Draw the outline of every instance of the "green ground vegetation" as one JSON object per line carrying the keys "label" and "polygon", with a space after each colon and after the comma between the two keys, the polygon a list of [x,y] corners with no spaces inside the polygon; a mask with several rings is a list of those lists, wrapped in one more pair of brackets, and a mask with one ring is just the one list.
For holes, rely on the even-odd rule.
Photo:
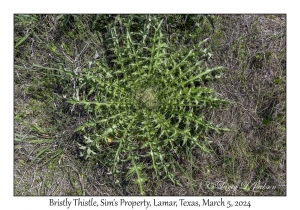
{"label": "green ground vegetation", "polygon": [[[105,15],[70,15],[14,15],[14,22],[14,191],[14,195],[88,195],[93,196],[112,195],[257,195],[286,195],[286,15]],[[266,186],[262,190],[257,186]]]}

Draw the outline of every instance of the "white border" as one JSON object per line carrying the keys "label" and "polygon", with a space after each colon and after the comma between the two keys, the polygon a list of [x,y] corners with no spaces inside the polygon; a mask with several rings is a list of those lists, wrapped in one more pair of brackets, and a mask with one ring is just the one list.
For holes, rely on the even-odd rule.
{"label": "white border", "polygon": [[[297,179],[299,172],[299,140],[296,132],[299,130],[299,103],[297,99],[300,95],[296,84],[299,84],[299,39],[299,17],[296,4],[285,1],[257,1],[259,0],[245,1],[238,0],[232,1],[217,0],[211,1],[190,0],[180,1],[168,1],[154,0],[150,1],[134,0],[128,1],[124,0],[96,1],[51,1],[16,0],[12,1],[1,1],[0,6],[1,35],[0,39],[1,43],[0,87],[1,95],[0,107],[1,113],[1,122],[0,127],[3,134],[0,136],[1,144],[0,160],[1,182],[0,189],[1,197],[0,207],[4,209],[22,209],[26,208],[35,209],[52,209],[55,207],[49,207],[49,197],[14,197],[13,194],[13,14],[18,13],[130,13],[231,13],[287,13],[287,66],[288,70],[287,75],[287,147],[288,150],[287,155],[288,160],[287,167],[287,197],[222,197],[226,200],[250,200],[252,204],[251,209],[282,209],[286,207],[295,207],[293,209],[298,209],[300,204],[297,194],[299,191],[299,183]],[[164,197],[164,200],[177,200],[177,197]],[[128,200],[141,199],[144,197],[128,197]],[[207,197],[215,201],[221,197]],[[146,197],[147,200],[152,200],[153,197]],[[184,197],[192,200],[196,197]],[[201,197],[196,199],[202,199],[206,197]]]}

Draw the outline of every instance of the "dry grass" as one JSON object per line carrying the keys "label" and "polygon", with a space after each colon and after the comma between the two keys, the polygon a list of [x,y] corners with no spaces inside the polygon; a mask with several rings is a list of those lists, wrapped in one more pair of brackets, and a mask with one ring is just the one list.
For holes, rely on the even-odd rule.
{"label": "dry grass", "polygon": [[[222,80],[209,84],[219,93],[232,101],[233,105],[225,112],[214,112],[213,121],[222,123],[232,131],[223,135],[213,136],[214,142],[212,146],[216,154],[210,163],[213,167],[215,174],[219,174],[218,178],[234,183],[241,183],[246,180],[251,183],[258,183],[276,186],[276,190],[256,191],[249,191],[245,195],[285,195],[286,186],[286,133],[285,129],[286,121],[286,88],[285,84],[286,72],[285,54],[286,46],[285,15],[235,15],[226,17],[229,18],[221,25],[217,26],[216,31],[226,30],[224,38],[215,51],[215,58],[212,62],[225,65],[227,69]],[[238,192],[237,195],[243,192]]]}
{"label": "dry grass", "polygon": [[[195,166],[185,165],[187,173],[180,175],[182,186],[176,186],[172,183],[164,181],[156,182],[150,182],[145,186],[147,195],[174,195],[178,196],[191,195],[286,195],[286,15],[281,15],[214,15],[215,30],[210,35],[210,44],[214,55],[208,64],[212,66],[223,66],[227,69],[219,80],[206,83],[223,97],[232,101],[231,105],[221,110],[209,113],[213,122],[229,128],[230,131],[219,134],[212,133],[210,137],[212,153],[208,154],[198,153],[194,160]],[[14,182],[14,195],[92,195],[96,196],[113,195],[137,195],[139,190],[135,186],[129,185],[126,181],[120,185],[114,184],[109,171],[100,165],[95,166],[79,159],[73,131],[83,120],[85,114],[79,110],[71,111],[61,96],[65,90],[61,87],[57,86],[49,88],[40,81],[43,77],[41,72],[27,70],[20,67],[15,67],[15,133],[17,141],[15,141]],[[57,55],[64,57],[66,65],[72,68],[80,67],[89,58],[93,57],[96,49],[101,48],[95,41],[95,37],[91,36],[83,43],[78,39],[71,40],[65,35],[58,32],[59,24],[53,15],[40,16],[40,21],[36,22],[32,21],[21,26],[15,25],[16,34],[24,36],[24,26],[31,29],[36,35],[29,38],[15,50],[15,64],[19,66],[30,67],[32,63],[36,63],[51,66],[51,62],[61,62]],[[65,43],[73,54],[62,48],[51,51],[52,42],[58,46]],[[255,183],[262,185],[276,186],[276,189],[252,189]],[[223,188],[218,189],[211,186],[217,183],[224,183]],[[45,148],[49,149],[37,157],[37,156]],[[250,189],[245,186],[246,181],[250,184]],[[228,188],[238,186],[236,190]],[[77,55],[79,59],[74,62]],[[84,50],[84,55],[79,54]],[[32,140],[40,140],[38,143]]]}

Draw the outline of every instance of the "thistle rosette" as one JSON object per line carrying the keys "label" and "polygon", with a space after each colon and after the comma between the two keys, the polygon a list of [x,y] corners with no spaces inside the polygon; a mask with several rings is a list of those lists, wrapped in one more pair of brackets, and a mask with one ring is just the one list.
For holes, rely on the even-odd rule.
{"label": "thistle rosette", "polygon": [[178,47],[171,39],[167,39],[162,27],[163,20],[159,21],[150,17],[145,20],[144,27],[139,29],[134,28],[135,22],[130,18],[120,18],[115,19],[124,27],[117,27],[112,23],[108,28],[107,42],[111,53],[110,61],[104,60],[97,62],[89,68],[83,69],[76,79],[78,86],[75,99],[69,100],[72,104],[83,105],[89,114],[89,119],[76,130],[82,134],[83,138],[79,144],[82,156],[93,159],[108,167],[111,167],[116,181],[122,177],[124,164],[128,166],[126,176],[134,176],[142,194],[144,194],[144,183],[151,174],[158,179],[166,177],[176,183],[176,166],[180,167],[178,160],[179,153],[185,156],[191,155],[193,150],[199,149],[206,151],[206,138],[208,130],[222,130],[205,119],[204,113],[210,108],[218,106],[227,102],[215,95],[213,90],[203,86],[204,79],[212,76],[211,72],[219,71],[222,67],[210,68],[204,67],[201,57],[205,50],[201,48],[201,43],[193,49],[188,50],[183,47]]}

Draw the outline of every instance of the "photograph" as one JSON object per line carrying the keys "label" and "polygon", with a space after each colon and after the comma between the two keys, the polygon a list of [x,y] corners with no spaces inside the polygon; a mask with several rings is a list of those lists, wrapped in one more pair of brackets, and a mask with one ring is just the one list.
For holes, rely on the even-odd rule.
{"label": "photograph", "polygon": [[[76,196],[76,199],[66,197],[50,198],[48,205],[67,205],[69,199],[81,205],[92,206],[94,201],[85,197],[102,196],[184,196],[177,201],[154,197],[151,206],[215,206],[223,203],[224,198],[185,201],[185,196],[224,196],[287,196],[286,103],[286,39],[287,15],[283,13],[207,14],[198,13],[106,14],[65,14],[13,13],[13,92],[14,96],[13,119],[13,196]],[[97,205],[109,206],[134,205],[121,197],[116,200],[97,199]],[[150,201],[145,200],[142,205],[146,207]],[[250,208],[250,202],[240,204]]]}

